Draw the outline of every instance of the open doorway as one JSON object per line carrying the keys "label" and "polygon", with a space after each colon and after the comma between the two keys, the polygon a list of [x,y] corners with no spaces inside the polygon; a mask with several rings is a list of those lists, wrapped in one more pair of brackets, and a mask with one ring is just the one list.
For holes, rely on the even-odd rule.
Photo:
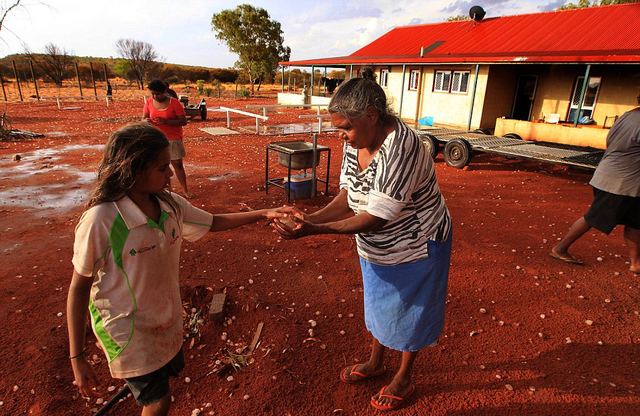
{"label": "open doorway", "polygon": [[519,120],[530,121],[534,99],[537,86],[538,76],[534,75],[521,75],[518,79],[511,118]]}

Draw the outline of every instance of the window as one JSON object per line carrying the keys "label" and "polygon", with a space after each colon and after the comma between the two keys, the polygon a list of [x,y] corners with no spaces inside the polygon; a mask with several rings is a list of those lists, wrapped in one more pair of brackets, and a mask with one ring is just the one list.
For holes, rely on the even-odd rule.
{"label": "window", "polygon": [[[601,81],[601,77],[589,77],[587,85],[587,88],[583,104],[581,107],[579,118],[586,116],[592,118]],[[570,107],[569,113],[567,120],[573,122],[576,115],[582,92],[584,81],[584,76],[579,76],[576,81]]]}
{"label": "window", "polygon": [[385,87],[389,86],[388,85],[388,83],[389,69],[381,69],[380,76],[380,86]]}
{"label": "window", "polygon": [[433,90],[436,92],[449,92],[451,80],[451,71],[436,71],[434,79],[434,85]]}
{"label": "window", "polygon": [[411,70],[410,72],[410,76],[408,89],[414,91],[418,89],[419,78],[420,72],[419,70]]}
{"label": "window", "polygon": [[467,93],[470,73],[469,71],[454,71],[452,76],[451,93]]}

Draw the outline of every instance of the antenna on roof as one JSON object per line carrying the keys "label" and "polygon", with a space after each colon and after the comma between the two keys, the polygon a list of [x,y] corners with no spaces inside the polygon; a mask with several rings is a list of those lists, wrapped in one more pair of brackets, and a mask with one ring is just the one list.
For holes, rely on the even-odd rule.
{"label": "antenna on roof", "polygon": [[485,10],[480,6],[478,5],[474,5],[474,6],[470,8],[469,13],[470,18],[475,22],[478,22],[482,20],[486,14]]}

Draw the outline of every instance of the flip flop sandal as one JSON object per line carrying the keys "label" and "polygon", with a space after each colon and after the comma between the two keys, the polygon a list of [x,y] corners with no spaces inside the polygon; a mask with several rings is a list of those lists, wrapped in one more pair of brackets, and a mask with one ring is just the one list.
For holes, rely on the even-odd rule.
{"label": "flip flop sandal", "polygon": [[388,386],[383,387],[378,395],[378,399],[383,397],[388,398],[395,400],[394,404],[387,405],[383,405],[377,402],[373,396],[371,399],[371,405],[376,409],[382,411],[389,411],[393,410],[397,408],[407,399],[415,392],[415,385],[412,384],[407,392],[404,397],[390,395],[383,393]]}
{"label": "flip flop sandal", "polygon": [[566,263],[578,265],[582,265],[585,263],[571,256],[568,257],[560,256],[552,252],[553,253],[549,253],[549,256],[555,259]]}
{"label": "flip flop sandal", "polygon": [[[345,383],[350,384],[357,383],[373,378],[378,377],[382,375],[386,372],[386,366],[383,366],[383,370],[378,373],[370,374],[368,375],[354,370],[359,365],[357,364],[352,367],[347,367],[343,369],[340,373],[340,380]],[[350,379],[346,377],[351,376],[352,375],[359,377],[355,379]]]}

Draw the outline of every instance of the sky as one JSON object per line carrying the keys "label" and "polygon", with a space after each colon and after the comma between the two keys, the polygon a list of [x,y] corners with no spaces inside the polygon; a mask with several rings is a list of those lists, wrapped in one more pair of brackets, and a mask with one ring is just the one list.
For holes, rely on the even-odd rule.
{"label": "sky", "polygon": [[[221,68],[233,67],[238,58],[211,31],[211,19],[214,13],[245,3],[266,9],[271,18],[281,24],[285,46],[291,47],[291,60],[333,57],[348,55],[398,26],[443,22],[447,17],[462,14],[466,15],[472,6],[478,4],[485,9],[487,17],[552,11],[569,1],[561,0],[481,0],[476,1],[452,0],[369,0],[365,1],[333,0],[248,0],[242,1],[190,0],[22,0],[19,7],[12,9],[6,17],[0,31],[0,56],[24,52],[26,44],[32,52],[43,52],[45,45],[51,43],[75,56],[117,57],[115,44],[121,37],[150,43],[165,63]],[[0,0],[1,11],[16,0]]]}

